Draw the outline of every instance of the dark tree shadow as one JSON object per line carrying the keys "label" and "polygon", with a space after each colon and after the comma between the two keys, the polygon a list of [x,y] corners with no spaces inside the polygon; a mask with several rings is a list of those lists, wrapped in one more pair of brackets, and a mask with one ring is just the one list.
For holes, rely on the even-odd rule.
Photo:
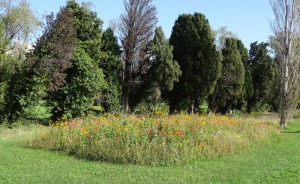
{"label": "dark tree shadow", "polygon": [[299,131],[282,131],[282,133],[300,133],[300,129]]}

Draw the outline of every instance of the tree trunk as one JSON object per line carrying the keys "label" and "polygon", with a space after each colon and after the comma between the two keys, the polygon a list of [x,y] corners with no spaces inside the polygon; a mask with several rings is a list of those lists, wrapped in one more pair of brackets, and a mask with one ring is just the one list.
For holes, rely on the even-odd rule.
{"label": "tree trunk", "polygon": [[[285,26],[285,44],[284,63],[284,72],[282,78],[283,76],[283,87],[281,103],[282,104],[281,117],[280,124],[281,128],[283,128],[287,125],[289,117],[289,109],[287,105],[288,94],[288,90],[289,68],[288,69],[289,63],[289,59],[291,44],[291,40],[288,38],[291,38],[292,34],[293,24],[293,19],[291,24],[290,31],[288,26],[289,24],[289,10],[288,1],[286,1],[286,7]],[[292,14],[294,13],[294,1],[293,3],[293,7]]]}
{"label": "tree trunk", "polygon": [[194,110],[194,100],[193,100],[191,105],[190,108],[190,115],[192,115]]}
{"label": "tree trunk", "polygon": [[57,112],[53,113],[52,118],[51,118],[53,122],[54,122],[62,118],[64,114],[64,109],[61,110]]}
{"label": "tree trunk", "polygon": [[[129,60],[127,58],[125,61],[125,69],[123,77],[122,92],[122,111],[125,115],[127,113],[128,101],[129,92],[130,88],[129,90],[130,84],[129,86],[130,80],[131,64]],[[128,51],[129,50],[125,51],[128,52]]]}
{"label": "tree trunk", "polygon": [[214,115],[215,115],[216,109],[210,109],[209,112],[209,116]]}
{"label": "tree trunk", "polygon": [[290,114],[289,110],[283,109],[282,109],[281,113],[280,122],[280,126],[281,128],[285,128],[289,120]]}
{"label": "tree trunk", "polygon": [[127,113],[128,103],[128,91],[129,90],[125,89],[123,90],[122,91],[122,110],[123,114],[126,114]]}

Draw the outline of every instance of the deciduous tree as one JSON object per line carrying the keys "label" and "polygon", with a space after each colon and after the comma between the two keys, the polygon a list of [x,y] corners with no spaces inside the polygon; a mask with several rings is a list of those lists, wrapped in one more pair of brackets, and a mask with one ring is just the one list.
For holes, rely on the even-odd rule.
{"label": "deciduous tree", "polygon": [[147,45],[153,35],[154,31],[157,21],[157,14],[156,7],[152,4],[153,0],[124,0],[125,13],[120,16],[120,23],[119,27],[120,33],[120,37],[123,50],[123,59],[125,64],[124,69],[122,87],[122,109],[123,113],[127,113],[128,100],[129,94],[133,91],[135,87],[140,81],[140,74],[144,72],[143,70],[148,70],[143,66],[143,62],[147,56],[145,52],[146,45]]}
{"label": "deciduous tree", "polygon": [[31,5],[28,0],[1,0],[0,5],[0,19],[4,24],[4,34],[6,38],[10,40],[9,44],[15,41],[17,38],[23,40],[23,42],[28,42],[31,38],[35,37],[36,38],[37,37],[37,33],[39,32],[42,25],[42,21],[44,17],[44,15],[40,15],[35,12],[31,7]]}
{"label": "deciduous tree", "polygon": [[[278,41],[280,47],[278,47],[277,53],[279,53],[280,58],[278,58],[278,66],[280,70],[280,75],[282,86],[281,111],[281,115],[280,124],[282,128],[286,127],[290,116],[290,112],[293,107],[295,99],[297,99],[299,95],[299,89],[300,85],[299,83],[300,77],[299,66],[299,62],[297,46],[297,42],[294,42],[294,39],[298,36],[295,34],[299,33],[300,17],[299,15],[300,7],[299,1],[295,0],[271,0],[269,1],[275,16],[275,20],[270,22],[273,32]],[[284,36],[281,35],[284,33]]]}

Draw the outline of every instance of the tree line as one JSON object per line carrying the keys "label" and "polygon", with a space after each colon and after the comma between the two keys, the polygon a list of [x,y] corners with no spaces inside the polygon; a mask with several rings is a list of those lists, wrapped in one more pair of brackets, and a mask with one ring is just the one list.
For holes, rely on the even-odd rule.
{"label": "tree line", "polygon": [[[21,53],[26,55],[25,59],[15,54],[7,54],[7,50],[14,49],[12,44],[18,33],[26,41],[42,24],[26,2],[20,0],[18,5],[14,7],[0,5],[4,13],[1,14],[0,37],[1,62],[0,69],[0,122],[12,122],[24,117],[37,105],[39,99],[44,98],[52,116],[53,121],[60,119],[63,115],[69,113],[74,118],[80,116],[84,110],[94,105],[100,105],[106,112],[113,113],[120,112],[127,113],[129,109],[135,110],[143,103],[147,104],[148,110],[155,108],[159,103],[165,103],[169,105],[169,114],[178,111],[186,111],[192,114],[207,100],[210,113],[226,113],[230,110],[246,112],[257,111],[279,111],[281,97],[280,84],[280,74],[278,64],[279,57],[270,55],[270,51],[275,51],[278,46],[278,38],[272,37],[265,43],[252,42],[249,52],[240,39],[233,33],[222,27],[217,31],[212,29],[206,16],[202,13],[186,14],[181,14],[175,22],[169,39],[166,38],[161,27],[157,25],[157,11],[151,0],[124,0],[125,11],[111,27],[105,30],[102,29],[103,22],[91,8],[91,3],[84,3],[80,4],[72,0],[67,1],[67,6],[61,7],[58,13],[44,16],[46,21],[43,27],[42,35],[37,40],[33,50],[28,53]],[[10,17],[21,17],[24,13],[29,19],[18,19],[14,20]],[[10,27],[14,22],[19,29],[14,30]],[[13,16],[9,13],[14,11],[17,16]],[[28,30],[23,25],[29,26]]]}

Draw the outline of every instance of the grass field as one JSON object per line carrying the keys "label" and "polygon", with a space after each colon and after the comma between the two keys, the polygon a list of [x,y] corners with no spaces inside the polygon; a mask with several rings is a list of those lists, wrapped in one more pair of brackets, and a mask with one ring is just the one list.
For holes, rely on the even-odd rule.
{"label": "grass field", "polygon": [[[300,124],[297,114],[286,129],[282,130],[283,140],[271,144],[253,148],[249,151],[238,154],[217,158],[212,158],[199,160],[186,165],[179,165],[160,167],[116,164],[80,159],[61,153],[39,150],[25,148],[20,146],[24,140],[30,137],[36,128],[33,126],[19,127],[13,130],[0,127],[0,183],[299,183],[300,179]],[[263,118],[268,119],[270,116],[276,118],[276,114],[262,114],[259,118]]]}
{"label": "grass field", "polygon": [[[39,105],[35,107],[34,116],[35,119],[49,119],[51,116],[52,115],[47,112],[47,108],[44,100],[41,100]],[[102,107],[98,106],[93,106],[94,109],[99,109]],[[70,116],[71,116],[71,114],[67,114]]]}

